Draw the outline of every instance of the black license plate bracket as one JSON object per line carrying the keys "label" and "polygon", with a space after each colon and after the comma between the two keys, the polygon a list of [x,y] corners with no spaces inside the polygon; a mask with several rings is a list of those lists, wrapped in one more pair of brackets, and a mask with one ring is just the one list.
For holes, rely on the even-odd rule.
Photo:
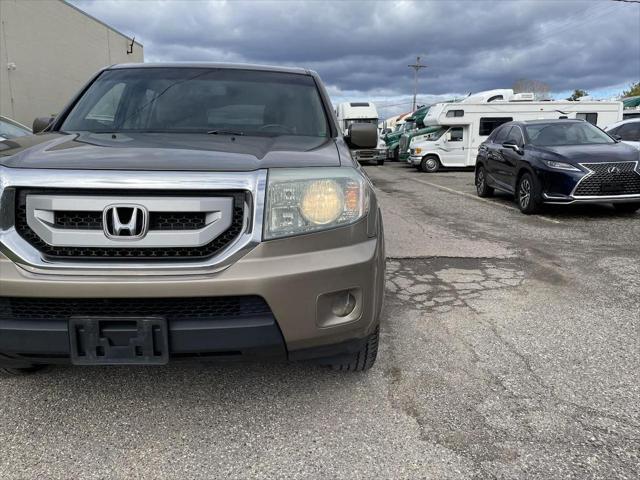
{"label": "black license plate bracket", "polygon": [[72,364],[77,365],[160,365],[168,363],[169,357],[168,335],[167,320],[162,317],[96,317],[85,316],[69,318],[70,353]]}

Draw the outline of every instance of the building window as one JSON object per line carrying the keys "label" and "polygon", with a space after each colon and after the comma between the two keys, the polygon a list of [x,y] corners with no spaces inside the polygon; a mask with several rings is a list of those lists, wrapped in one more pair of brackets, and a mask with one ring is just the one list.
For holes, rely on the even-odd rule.
{"label": "building window", "polygon": [[447,111],[446,117],[463,117],[464,115],[464,110],[451,110]]}
{"label": "building window", "polygon": [[504,124],[513,120],[513,118],[509,117],[494,117],[492,118],[486,117],[480,119],[479,128],[479,136],[487,136],[491,134],[496,128]]}
{"label": "building window", "polygon": [[577,113],[576,116],[577,119],[582,119],[594,125],[597,125],[597,121],[598,115],[597,113]]}

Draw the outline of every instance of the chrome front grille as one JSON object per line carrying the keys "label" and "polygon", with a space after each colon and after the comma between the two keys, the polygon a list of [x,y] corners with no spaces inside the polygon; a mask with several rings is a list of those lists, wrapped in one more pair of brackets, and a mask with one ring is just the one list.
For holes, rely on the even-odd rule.
{"label": "chrome front grille", "polygon": [[589,173],[583,177],[574,190],[573,197],[588,197],[626,195],[640,195],[640,173],[638,170],[638,162],[628,162],[592,163],[580,164],[585,168],[589,170]]}
{"label": "chrome front grille", "polygon": [[[124,258],[153,260],[164,259],[185,259],[204,258],[214,255],[224,248],[238,236],[243,227],[245,194],[241,192],[190,192],[188,196],[180,192],[167,192],[160,196],[155,192],[147,192],[79,191],[18,189],[16,203],[16,229],[19,235],[48,258],[81,258],[87,260],[104,260]],[[105,235],[104,208],[117,203],[140,205],[149,210],[149,231],[143,238],[131,237],[111,237]],[[81,204],[86,210],[72,210]]]}
{"label": "chrome front grille", "polygon": [[[0,166],[0,264],[5,257],[32,273],[67,275],[170,275],[209,274],[224,270],[261,243],[267,174],[265,169],[243,172],[188,172],[84,170],[62,170],[9,168]],[[105,242],[104,219],[113,225],[113,217],[84,201],[87,197],[109,195],[126,204],[136,194],[144,199],[180,197],[180,205],[186,198],[205,199],[225,197],[231,201],[229,215],[204,209],[182,207],[141,206],[143,222],[149,229],[136,239],[121,239],[111,244]],[[58,194],[74,196],[76,201],[61,208],[32,208],[32,224],[41,230],[36,232],[28,220],[27,193],[43,195]],[[216,227],[224,226],[218,233],[206,229],[214,215],[218,219],[228,218],[230,225],[215,221]],[[159,234],[177,239],[169,244],[160,242]],[[98,239],[93,243],[84,241],[92,236]],[[126,218],[119,218],[120,222],[128,223]],[[136,235],[141,232],[134,226]],[[47,239],[53,230],[55,235]]]}
{"label": "chrome front grille", "polygon": [[399,152],[402,153],[406,152],[408,148],[409,142],[409,138],[406,136],[402,136],[399,143]]}

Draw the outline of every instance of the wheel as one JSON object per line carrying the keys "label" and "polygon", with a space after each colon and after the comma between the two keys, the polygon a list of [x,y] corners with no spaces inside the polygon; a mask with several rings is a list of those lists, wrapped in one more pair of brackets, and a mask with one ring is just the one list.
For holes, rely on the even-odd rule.
{"label": "wheel", "polygon": [[398,162],[399,160],[399,147],[396,147],[393,151],[393,160],[394,162]]}
{"label": "wheel", "polygon": [[422,160],[420,166],[420,170],[423,172],[432,173],[436,172],[440,169],[441,165],[439,159],[434,156],[425,156]]}
{"label": "wheel", "polygon": [[540,211],[541,205],[539,187],[536,181],[530,173],[524,173],[520,178],[516,190],[516,198],[520,211],[525,214],[534,214]]}
{"label": "wheel", "polygon": [[494,188],[487,185],[486,171],[484,166],[479,166],[476,171],[476,176],[475,181],[477,193],[478,197],[491,197],[494,193]]}
{"label": "wheel", "polygon": [[379,327],[373,332],[367,339],[361,349],[357,352],[325,363],[334,370],[341,371],[365,371],[371,368],[376,361],[379,341]]}
{"label": "wheel", "polygon": [[377,161],[377,165],[380,166],[384,165],[385,161],[384,159],[378,159]]}
{"label": "wheel", "polygon": [[613,205],[616,210],[617,211],[621,213],[634,213],[640,209],[640,202],[634,202],[630,203],[619,203],[613,204]]}
{"label": "wheel", "polygon": [[45,367],[42,365],[32,365],[34,366],[16,368],[14,367],[0,367],[0,375],[11,376],[18,376],[27,375],[35,372],[40,370]]}

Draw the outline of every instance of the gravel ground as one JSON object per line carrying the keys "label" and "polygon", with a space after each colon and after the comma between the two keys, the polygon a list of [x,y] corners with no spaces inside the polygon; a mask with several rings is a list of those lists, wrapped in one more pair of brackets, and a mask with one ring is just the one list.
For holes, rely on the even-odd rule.
{"label": "gravel ground", "polygon": [[53,368],[26,378],[0,378],[0,478],[277,478],[576,479],[638,479],[640,464],[640,214],[620,215],[608,206],[555,208],[536,218],[521,215],[506,196],[482,201],[474,197],[472,172],[422,174],[401,164],[365,168],[378,189],[384,215],[389,259],[386,303],[380,355],[375,368],[366,374],[343,374],[304,364],[175,364],[159,368]]}

